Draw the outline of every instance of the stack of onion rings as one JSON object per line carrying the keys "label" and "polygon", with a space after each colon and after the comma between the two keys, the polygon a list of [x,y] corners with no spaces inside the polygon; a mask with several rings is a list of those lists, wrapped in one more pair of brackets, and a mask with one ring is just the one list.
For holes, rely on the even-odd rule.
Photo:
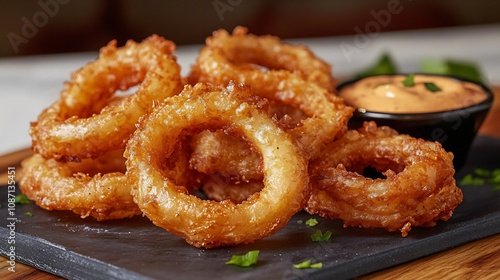
{"label": "stack of onion rings", "polygon": [[[405,237],[413,226],[433,226],[437,220],[447,220],[463,197],[453,178],[452,156],[437,143],[426,142],[371,123],[356,131],[347,131],[347,123],[354,110],[332,93],[336,81],[331,77],[330,65],[317,58],[306,47],[284,44],[277,37],[248,35],[245,28],[237,27],[232,34],[220,29],[209,37],[188,77],[182,78],[173,53],[175,46],[172,42],[154,35],[140,43],[130,42],[118,49],[114,40],[100,51],[99,59],[78,70],[66,84],[59,100],[41,114],[30,130],[36,154],[22,163],[24,171],[20,184],[21,190],[41,207],[48,210],[70,210],[83,217],[91,216],[99,220],[118,219],[144,214],[155,224],[184,239],[194,246],[207,248],[253,242],[272,234],[285,225],[292,215],[303,209],[326,218],[342,219],[345,225],[400,231]],[[363,176],[365,167],[373,167],[386,178],[373,179]],[[139,87],[135,94],[123,97],[114,95],[117,90],[124,90],[135,85]],[[194,196],[201,191],[209,200]],[[126,164],[122,154],[125,147]]]}

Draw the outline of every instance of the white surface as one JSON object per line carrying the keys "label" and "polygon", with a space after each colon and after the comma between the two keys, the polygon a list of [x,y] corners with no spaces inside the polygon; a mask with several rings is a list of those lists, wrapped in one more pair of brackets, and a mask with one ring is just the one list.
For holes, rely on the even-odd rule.
{"label": "white surface", "polygon": [[[347,77],[373,64],[383,52],[389,52],[403,72],[417,71],[419,63],[423,58],[454,59],[473,61],[480,66],[486,80],[493,84],[500,84],[500,25],[472,27],[373,34],[361,44],[361,35],[299,40],[293,40],[292,42],[308,45],[316,55],[332,64],[335,77]],[[97,51],[92,53],[64,54],[0,59],[0,155],[32,145],[28,132],[29,123],[35,119],[42,110],[57,100],[64,81],[70,79],[70,73],[96,58]],[[184,75],[188,73],[190,65],[195,61],[200,46],[178,47],[177,55]],[[357,52],[347,56],[343,51],[346,46]]]}

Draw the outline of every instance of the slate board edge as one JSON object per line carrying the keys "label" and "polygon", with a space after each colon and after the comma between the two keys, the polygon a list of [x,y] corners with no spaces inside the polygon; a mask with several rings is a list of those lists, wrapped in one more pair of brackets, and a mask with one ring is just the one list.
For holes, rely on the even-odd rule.
{"label": "slate board edge", "polygon": [[[25,264],[58,276],[70,279],[124,279],[141,280],[152,279],[136,273],[77,253],[66,249],[66,248],[48,241],[44,239],[21,233],[16,233],[16,241],[15,245],[16,251],[16,262],[20,262]],[[0,247],[0,255],[9,258],[7,255],[9,245],[4,241]],[[0,228],[0,235],[5,236],[9,236],[9,230],[6,228]],[[34,248],[38,249],[34,253]]]}

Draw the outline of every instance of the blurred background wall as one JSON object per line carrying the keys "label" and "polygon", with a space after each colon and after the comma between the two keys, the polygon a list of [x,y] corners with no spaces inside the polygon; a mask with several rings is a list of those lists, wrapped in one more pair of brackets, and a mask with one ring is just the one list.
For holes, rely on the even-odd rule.
{"label": "blurred background wall", "polygon": [[380,32],[399,30],[500,23],[500,1],[492,0],[473,1],[465,0],[446,0],[442,1],[422,0],[360,0],[356,1],[340,0],[335,1],[319,0],[310,0],[306,1],[292,0],[267,1],[263,0],[209,0],[201,1],[147,0],[143,1],[135,0],[35,0],[31,1],[0,0],[0,57],[69,52],[95,51],[112,39],[117,39],[120,46],[128,39],[139,41],[154,33],[161,35],[173,41],[178,45],[203,43],[205,38],[214,30],[220,28],[232,29],[237,25],[247,26],[254,34],[271,34],[286,38],[349,35],[370,28],[367,24],[373,21],[379,21]]}

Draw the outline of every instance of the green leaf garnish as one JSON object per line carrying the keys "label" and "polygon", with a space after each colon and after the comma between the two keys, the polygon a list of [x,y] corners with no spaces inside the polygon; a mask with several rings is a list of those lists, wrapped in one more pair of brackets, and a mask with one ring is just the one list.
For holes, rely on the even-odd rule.
{"label": "green leaf garnish", "polygon": [[424,82],[424,87],[425,85],[426,89],[432,92],[437,92],[442,90],[433,83],[431,82]]}
{"label": "green leaf garnish", "polygon": [[252,250],[243,255],[233,255],[230,260],[226,262],[226,264],[230,264],[242,267],[248,267],[257,263],[257,259],[260,251],[258,250]]}
{"label": "green leaf garnish", "polygon": [[370,76],[386,74],[386,75],[395,74],[397,71],[395,66],[391,58],[388,54],[383,54],[380,59],[376,62],[377,63],[368,69],[357,74],[357,78],[364,78]]}
{"label": "green leaf garnish", "polygon": [[483,83],[484,79],[483,80],[482,75],[477,65],[471,62],[452,60],[444,60],[428,59],[424,59],[421,63],[420,68],[423,73],[437,74],[448,75],[466,79],[476,82]]}
{"label": "green leaf garnish", "polygon": [[312,268],[317,269],[322,268],[322,264],[321,262],[312,264],[310,260],[307,260],[300,263],[292,265],[298,269],[305,269]]}
{"label": "green leaf garnish", "polygon": [[[450,59],[445,60],[431,59],[422,59],[420,65],[420,71],[423,73],[447,75],[465,79],[475,82],[484,83],[483,75],[476,64],[468,61],[461,61]],[[364,78],[370,76],[387,74],[386,75],[396,74],[398,71],[394,63],[389,54],[384,53],[374,65],[366,70],[361,72],[356,75],[357,78]]]}
{"label": "green leaf garnish", "polygon": [[27,216],[32,217],[33,215],[33,213],[31,212],[25,212],[24,214]]}
{"label": "green leaf garnish", "polygon": [[313,242],[317,242],[328,241],[330,238],[332,234],[332,232],[331,231],[327,231],[324,233],[323,234],[321,230],[317,230],[316,232],[311,235],[311,239]]}
{"label": "green leaf garnish", "polygon": [[310,265],[310,269],[311,268],[317,269],[322,268],[322,264],[320,261],[319,263],[315,263]]}
{"label": "green leaf garnish", "polygon": [[491,176],[490,175],[490,171],[486,169],[482,168],[475,168],[473,171],[474,174],[478,176],[485,177]]}
{"label": "green leaf garnish", "polygon": [[420,63],[420,71],[424,73],[433,74],[440,74],[445,75],[449,72],[447,63],[443,60],[433,59],[423,59]]}
{"label": "green leaf garnish", "polygon": [[491,175],[490,182],[495,183],[496,183],[500,184],[500,169],[497,169],[493,171]]}
{"label": "green leaf garnish", "polygon": [[414,74],[408,74],[403,82],[403,85],[406,87],[413,87],[414,85]]}
{"label": "green leaf garnish", "polygon": [[483,185],[485,184],[485,180],[482,178],[475,177],[473,174],[468,174],[462,178],[461,183],[463,185]]}
{"label": "green leaf garnish", "polygon": [[481,168],[475,168],[472,173],[467,174],[461,179],[460,184],[462,185],[466,185],[479,186],[487,184],[491,184],[491,188],[495,190],[500,190],[500,168],[495,169],[491,171],[487,169]]}
{"label": "green leaf garnish", "polygon": [[22,204],[20,205],[30,204],[31,202],[27,196],[23,194],[19,194],[15,196],[15,204]]}
{"label": "green leaf garnish", "polygon": [[312,227],[318,224],[320,222],[316,221],[318,220],[314,218],[310,218],[304,223],[308,226]]}

